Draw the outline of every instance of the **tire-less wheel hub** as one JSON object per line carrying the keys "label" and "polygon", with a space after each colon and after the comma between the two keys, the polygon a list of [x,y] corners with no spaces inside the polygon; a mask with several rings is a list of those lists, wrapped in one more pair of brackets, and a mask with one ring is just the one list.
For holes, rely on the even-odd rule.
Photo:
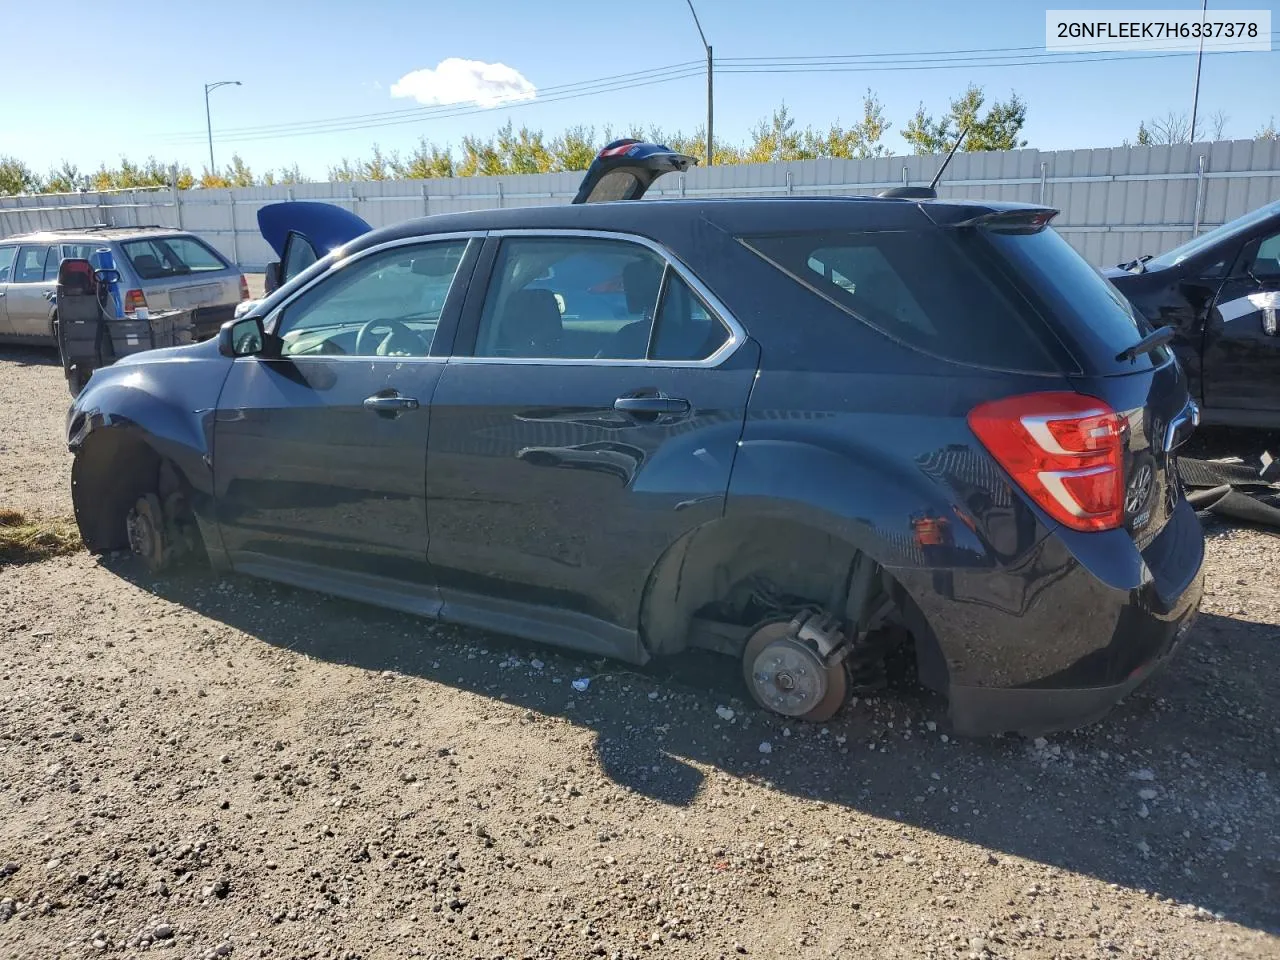
{"label": "tire-less wheel hub", "polygon": [[755,694],[762,704],[775,712],[787,716],[799,717],[812,711],[828,693],[827,669],[814,651],[799,641],[785,636],[767,644],[751,664],[751,678]]}
{"label": "tire-less wheel hub", "polygon": [[126,529],[129,545],[132,552],[144,560],[152,569],[158,569],[163,563],[165,552],[164,515],[158,499],[154,494],[147,494],[138,500],[126,518]]}

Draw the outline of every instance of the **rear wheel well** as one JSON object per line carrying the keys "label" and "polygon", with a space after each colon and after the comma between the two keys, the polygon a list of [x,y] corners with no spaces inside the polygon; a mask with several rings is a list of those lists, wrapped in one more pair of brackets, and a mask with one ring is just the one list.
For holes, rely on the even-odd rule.
{"label": "rear wheel well", "polygon": [[168,483],[177,483],[176,471],[153,448],[135,434],[123,429],[108,429],[90,435],[76,453],[72,471],[72,496],[76,519],[84,542],[90,551],[99,553],[128,548],[126,520],[136,501],[147,493],[161,493],[163,475],[168,475]]}
{"label": "rear wheel well", "polygon": [[899,582],[864,550],[828,532],[790,520],[754,519],[745,522],[715,521],[685,535],[662,556],[649,578],[640,612],[640,631],[652,655],[672,654],[694,645],[738,656],[750,630],[765,616],[788,615],[797,608],[817,608],[860,631],[895,631],[899,641],[909,634],[915,650],[920,681],[937,690],[946,689],[946,667],[935,637],[921,613]]}

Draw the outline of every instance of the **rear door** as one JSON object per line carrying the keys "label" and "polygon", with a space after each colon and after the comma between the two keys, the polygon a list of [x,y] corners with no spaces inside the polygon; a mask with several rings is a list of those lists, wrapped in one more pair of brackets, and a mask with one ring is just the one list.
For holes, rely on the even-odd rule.
{"label": "rear door", "polygon": [[431,563],[449,616],[600,652],[634,657],[638,609],[646,580],[661,554],[684,533],[722,514],[733,459],[757,365],[758,349],[696,278],[646,240],[553,232],[509,235],[487,241],[486,258],[492,257],[489,283],[473,282],[454,355],[444,370],[432,404],[427,476]]}
{"label": "rear door", "polygon": [[427,512],[424,500],[429,408],[445,359],[433,352],[447,341],[479,243],[457,235],[375,247],[322,274],[283,304],[267,322],[280,341],[278,356],[237,358],[223,388],[216,413],[214,474],[219,527],[234,567],[246,572],[424,613],[437,608],[427,560]]}
{"label": "rear door", "polygon": [[23,244],[18,248],[5,298],[9,325],[12,333],[25,337],[52,338],[51,320],[52,306],[51,299],[56,289],[56,269],[54,279],[45,280],[46,263],[50,255],[50,244]]}
{"label": "rear door", "polygon": [[1277,312],[1280,308],[1280,233],[1272,232],[1247,243],[1217,294],[1206,325],[1203,359],[1205,402],[1216,411],[1235,411],[1254,416],[1273,426],[1280,411],[1280,331],[1277,327]]}

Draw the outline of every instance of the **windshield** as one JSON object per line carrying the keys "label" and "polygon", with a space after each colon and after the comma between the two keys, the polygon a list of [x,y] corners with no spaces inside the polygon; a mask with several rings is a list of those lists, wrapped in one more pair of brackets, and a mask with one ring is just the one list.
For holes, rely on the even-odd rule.
{"label": "windshield", "polygon": [[1148,269],[1178,265],[1187,259],[1211,247],[1222,240],[1243,232],[1272,216],[1280,214],[1280,201],[1276,201],[1205,233],[1148,261],[1146,265]]}

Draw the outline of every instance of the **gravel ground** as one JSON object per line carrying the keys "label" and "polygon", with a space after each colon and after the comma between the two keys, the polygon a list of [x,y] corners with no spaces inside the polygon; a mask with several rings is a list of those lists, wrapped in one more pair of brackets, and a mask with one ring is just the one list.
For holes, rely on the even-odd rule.
{"label": "gravel ground", "polygon": [[[785,724],[752,708],[724,663],[693,658],[644,672],[258,582],[188,573],[156,580],[126,558],[69,557],[0,572],[0,957],[136,956],[159,949],[174,957],[582,957],[1191,958],[1280,957],[1280,713],[1273,690],[1280,668],[1280,593],[1258,573],[1280,565],[1280,541],[1260,533],[1213,528],[1205,613],[1175,662],[1096,727],[1043,740],[957,740],[947,734],[942,702],[909,687],[854,704],[824,728]],[[68,395],[51,358],[0,350],[0,408],[18,412],[0,435],[0,505],[67,513],[67,459],[60,432]]]}

